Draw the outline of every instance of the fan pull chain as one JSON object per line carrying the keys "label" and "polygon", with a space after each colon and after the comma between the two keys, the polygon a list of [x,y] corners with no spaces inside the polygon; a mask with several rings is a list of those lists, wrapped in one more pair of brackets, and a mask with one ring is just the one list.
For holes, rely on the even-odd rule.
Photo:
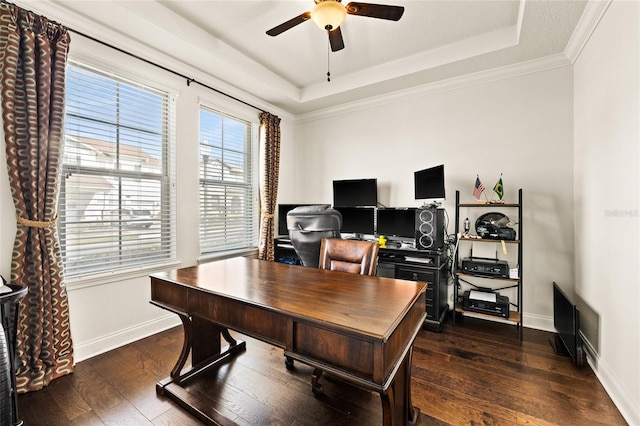
{"label": "fan pull chain", "polygon": [[330,46],[330,40],[328,40],[327,59],[327,81],[330,82],[330,55],[331,51]]}

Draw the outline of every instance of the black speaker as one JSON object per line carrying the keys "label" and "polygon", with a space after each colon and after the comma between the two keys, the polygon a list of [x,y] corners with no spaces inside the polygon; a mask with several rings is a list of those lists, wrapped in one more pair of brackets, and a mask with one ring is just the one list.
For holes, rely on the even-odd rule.
{"label": "black speaker", "polygon": [[419,250],[434,250],[443,248],[444,244],[444,209],[433,207],[423,207],[416,209],[415,225],[416,247]]}

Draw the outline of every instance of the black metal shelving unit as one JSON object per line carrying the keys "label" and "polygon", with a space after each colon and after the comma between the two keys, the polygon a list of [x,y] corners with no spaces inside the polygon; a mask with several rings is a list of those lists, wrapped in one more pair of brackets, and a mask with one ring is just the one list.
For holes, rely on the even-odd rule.
{"label": "black metal shelving unit", "polygon": [[[457,316],[469,316],[494,321],[505,322],[517,326],[519,337],[522,338],[522,320],[523,312],[522,308],[523,252],[523,191],[518,189],[518,203],[460,203],[460,191],[456,191],[455,220],[455,236],[460,235],[460,224],[464,219],[460,214],[461,208],[470,210],[489,209],[517,209],[518,223],[516,239],[510,241],[504,240],[505,245],[517,245],[518,278],[501,278],[470,274],[462,272],[460,250],[460,245],[476,242],[482,243],[486,242],[495,243],[501,240],[472,238],[462,236],[458,238],[458,248],[455,253],[454,266],[454,305],[453,324],[455,325]],[[478,286],[466,280],[471,277],[482,280],[488,287],[503,290],[516,288],[517,302],[510,301],[510,309],[509,318],[504,318],[488,314],[464,310],[459,296],[462,285],[469,287]]]}

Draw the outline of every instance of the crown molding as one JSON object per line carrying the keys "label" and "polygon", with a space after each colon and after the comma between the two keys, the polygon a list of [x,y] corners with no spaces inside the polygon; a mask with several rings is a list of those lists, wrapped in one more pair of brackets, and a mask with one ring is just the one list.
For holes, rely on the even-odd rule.
{"label": "crown molding", "polygon": [[520,35],[519,25],[513,25],[454,42],[419,53],[340,76],[332,78],[330,86],[323,82],[312,84],[301,89],[301,95],[298,101],[303,103],[361,88],[431,69],[506,49],[510,47],[517,46]]}
{"label": "crown molding", "polygon": [[511,65],[473,73],[397,91],[387,94],[372,97],[362,100],[347,103],[332,107],[297,115],[294,124],[300,124],[318,120],[342,114],[421,97],[462,88],[544,71],[572,65],[570,61],[564,53],[556,54]]}
{"label": "crown molding", "polygon": [[[83,33],[130,53],[184,75],[189,76],[222,92],[259,108],[277,115],[282,119],[290,123],[294,122],[295,116],[289,112],[233,84],[229,83],[217,76],[201,68],[178,59],[161,50],[162,46],[158,47],[150,45],[131,34],[126,34],[115,28],[110,27],[91,17],[75,11],[63,2],[59,2],[52,0],[11,0],[18,6],[61,23],[70,29],[72,40],[77,37],[85,39],[78,32]],[[81,51],[76,50],[77,45],[92,45],[93,41],[87,39],[71,43],[70,58],[86,59],[91,58],[93,62],[101,63],[101,58],[90,48],[85,48]],[[116,10],[122,21],[135,19],[131,10],[115,2],[107,7]],[[203,87],[204,92],[209,90]]]}
{"label": "crown molding", "polygon": [[601,1],[589,1],[586,6],[584,11],[564,51],[571,64],[574,64],[588,41],[591,35],[595,30],[612,1],[613,0],[605,0]]}

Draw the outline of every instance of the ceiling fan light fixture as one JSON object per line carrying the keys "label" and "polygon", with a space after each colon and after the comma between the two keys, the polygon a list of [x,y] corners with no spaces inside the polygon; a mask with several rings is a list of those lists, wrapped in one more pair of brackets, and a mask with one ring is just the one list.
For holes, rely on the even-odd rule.
{"label": "ceiling fan light fixture", "polygon": [[329,30],[334,30],[340,26],[344,20],[347,14],[346,8],[339,1],[333,0],[324,0],[317,3],[311,13],[311,18],[321,29],[331,31]]}

